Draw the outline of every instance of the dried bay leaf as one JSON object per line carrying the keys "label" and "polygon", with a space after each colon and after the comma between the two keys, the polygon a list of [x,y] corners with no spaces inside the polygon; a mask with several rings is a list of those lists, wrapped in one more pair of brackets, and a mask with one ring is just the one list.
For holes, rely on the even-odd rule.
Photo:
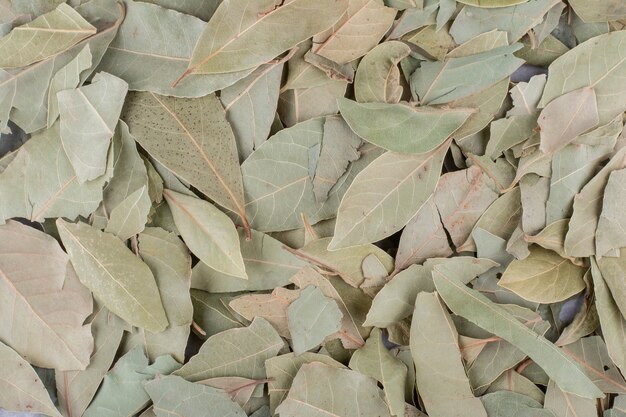
{"label": "dried bay leaf", "polygon": [[[144,2],[125,1],[126,15],[117,35],[109,47],[100,64],[99,69],[120,77],[128,82],[130,91],[149,91],[160,94],[179,97],[200,97],[230,85],[249,74],[250,71],[242,71],[226,74],[193,77],[175,89],[170,86],[179,75],[187,68],[195,45],[207,24],[198,18]],[[198,10],[203,12],[208,9],[207,4],[196,5]],[[151,71],[145,71],[148,66]]]}
{"label": "dried bay leaf", "polygon": [[221,0],[142,0],[140,1],[159,5],[166,8],[175,10],[179,12],[197,17],[205,21],[210,19],[221,2]]}
{"label": "dried bay leaf", "polygon": [[544,406],[546,410],[550,410],[558,417],[563,417],[581,415],[592,415],[596,414],[596,402],[590,399],[581,397],[564,392],[551,380],[547,387]]}
{"label": "dried bay leaf", "polygon": [[530,256],[523,260],[513,260],[504,273],[498,284],[499,285],[512,291],[530,301],[548,304],[562,301],[584,290],[583,276],[586,269],[575,265],[568,260],[561,257],[554,252],[538,247],[530,247]]}
{"label": "dried bay leaf", "polygon": [[241,252],[248,280],[240,279],[217,272],[200,262],[193,268],[192,279],[192,287],[211,292],[223,292],[249,290],[249,291],[268,290],[278,287],[288,285],[291,277],[307,264],[289,251],[277,240],[266,234],[252,230],[251,239],[247,239],[243,230],[238,230]]}
{"label": "dried bay leaf", "polygon": [[[626,53],[624,39],[626,39],[626,31],[618,31],[598,36],[583,43],[555,60],[549,67],[549,74],[556,74],[552,77],[549,77],[539,106],[544,106],[556,98],[566,93],[585,87],[592,87],[596,95],[597,105],[600,124],[608,123],[617,115],[623,112],[626,107],[626,100],[623,93],[626,89],[626,85],[621,76],[624,70]],[[602,61],[602,65],[597,64]]]}
{"label": "dried bay leaf", "polygon": [[213,294],[203,291],[192,289],[190,293],[193,306],[193,320],[206,334],[207,338],[228,329],[236,328],[244,326],[234,314],[232,309],[224,304],[232,298],[232,293],[220,294]]}
{"label": "dried bay leaf", "polygon": [[[75,10],[62,2],[56,9],[45,14],[28,23],[17,27],[0,39],[0,68],[9,68],[24,67],[55,55],[68,49],[84,39],[96,33],[96,28],[87,21]],[[28,49],[23,47],[29,45]]]}
{"label": "dried bay leaf", "polygon": [[407,376],[407,367],[403,362],[393,356],[383,344],[381,329],[374,329],[370,335],[364,347],[356,351],[350,359],[350,368],[375,379],[383,385],[386,399],[392,415],[399,416],[404,415],[405,402],[404,393],[404,388]]}
{"label": "dried bay leaf", "polygon": [[[37,230],[14,221],[10,221],[0,227],[0,276],[2,280],[0,292],[3,301],[0,315],[4,318],[0,330],[0,340],[16,350],[31,363],[38,366],[63,370],[81,370],[87,367],[94,341],[90,331],[90,326],[83,323],[92,310],[92,300],[88,290],[79,282],[68,257],[53,238]],[[34,332],[46,343],[32,343],[32,332]]]}
{"label": "dried bay leaf", "polygon": [[402,42],[396,41],[384,42],[372,49],[361,61],[358,66],[354,82],[355,97],[357,102],[363,103],[374,102],[380,102],[393,104],[397,103],[401,100],[403,91],[400,81],[400,73],[398,67],[398,63],[410,54],[410,47]]}
{"label": "dried bay leaf", "polygon": [[[328,247],[332,250],[378,241],[400,230],[416,213],[434,191],[439,178],[440,168],[450,142],[446,142],[427,154],[407,155],[390,152],[384,153],[359,173],[341,201],[338,211],[334,237]],[[403,201],[401,207],[398,201]]]}
{"label": "dried bay leaf", "polygon": [[313,52],[340,64],[345,64],[364,55],[376,46],[390,27],[396,15],[397,11],[384,5],[381,0],[349,0],[347,9],[341,18],[329,29],[320,33],[313,37]]}
{"label": "dried bay leaf", "polygon": [[281,404],[286,397],[299,370],[304,364],[313,363],[321,363],[326,365],[345,369],[345,366],[328,356],[309,352],[306,352],[300,355],[293,353],[286,354],[267,359],[265,365],[267,370],[268,384],[268,388],[270,400],[270,409],[273,414],[278,405]]}
{"label": "dried bay leaf", "polygon": [[[301,365],[285,400],[277,407],[276,412],[282,417],[302,417],[328,415],[339,415],[343,417],[357,417],[361,415],[361,407],[369,414],[384,417],[390,416],[382,390],[378,388],[374,380],[357,372],[314,362]],[[308,382],[315,381],[314,385]]]}
{"label": "dried bay leaf", "polygon": [[105,231],[113,234],[117,236],[122,240],[126,240],[136,235],[142,231],[146,222],[151,206],[151,202],[148,193],[148,187],[144,186],[130,195],[111,211],[109,221],[106,226]]}
{"label": "dried bay leaf", "polygon": [[[281,78],[286,57],[275,62],[266,64],[261,66],[249,75],[230,86],[221,90],[220,99],[225,108],[226,118],[231,124],[237,143],[240,159],[244,160],[267,139],[277,107]],[[254,122],[250,124],[250,115],[253,115]]]}
{"label": "dried bay leaf", "polygon": [[246,319],[251,321],[256,317],[261,317],[268,321],[276,330],[279,335],[286,338],[290,338],[290,335],[287,318],[287,309],[291,303],[295,301],[300,295],[300,290],[291,290],[280,287],[273,290],[271,294],[251,294],[242,296],[230,301],[229,306],[236,312]]}
{"label": "dried bay leaf", "polygon": [[[98,0],[98,2],[87,2],[76,9],[89,20],[97,24],[112,22],[104,27],[101,31],[77,44],[66,51],[52,56],[48,59],[39,62],[19,70],[7,72],[0,69],[0,131],[4,131],[9,118],[26,132],[31,133],[43,128],[47,125],[47,109],[49,86],[52,77],[80,53],[88,42],[92,55],[92,67],[88,70],[81,73],[80,78],[82,83],[89,76],[105,52],[107,47],[115,35],[124,17],[124,10],[121,5],[113,0]],[[112,7],[114,12],[109,14],[108,7]],[[99,3],[96,7],[92,7],[94,3]],[[96,19],[95,13],[99,14]]]}
{"label": "dried bay leaf", "polygon": [[577,136],[596,126],[599,121],[598,111],[596,101],[596,96],[593,88],[588,87],[572,91],[557,98],[549,103],[541,112],[538,119],[541,140],[540,145],[540,149],[545,153],[555,152],[574,140]]}
{"label": "dried bay leaf", "polygon": [[61,415],[57,410],[51,400],[42,382],[27,361],[23,359],[20,355],[4,343],[0,342],[0,361],[3,371],[0,380],[0,387],[2,391],[0,398],[0,408],[8,411],[30,413],[39,413],[54,417],[60,417]]}
{"label": "dried bay leaf", "polygon": [[461,246],[470,236],[471,231],[483,212],[498,198],[498,194],[491,188],[487,178],[478,166],[473,166],[468,169],[445,174],[440,178],[433,196],[433,200],[441,217],[441,221],[455,247]]}
{"label": "dried bay leaf", "polygon": [[[97,208],[103,197],[103,187],[113,173],[112,158],[109,158],[109,167],[104,175],[92,181],[88,181],[81,184],[62,146],[58,125],[56,123],[53,127],[35,135],[17,151],[9,166],[0,175],[0,195],[13,197],[0,199],[0,221],[13,217],[22,217],[41,222],[46,218],[61,217],[73,219],[80,215],[87,216]],[[56,175],[49,175],[52,171]]]}
{"label": "dried bay leaf", "polygon": [[[348,4],[346,0],[339,1],[329,0],[320,1],[304,0],[296,0],[283,4],[277,4],[272,0],[264,0],[251,7],[246,0],[237,0],[220,4],[195,46],[188,68],[175,84],[190,74],[228,73],[253,68],[271,59],[316,34],[331,27],[347,9]],[[275,31],[275,25],[281,25],[282,29],[279,33]],[[228,24],[228,30],[223,30],[224,24]]]}
{"label": "dried bay leaf", "polygon": [[624,168],[610,173],[604,193],[602,207],[596,231],[596,255],[601,256],[606,255],[613,250],[626,246],[625,236],[621,233],[624,224],[623,211],[624,204],[620,200],[624,194],[623,189],[626,172]]}
{"label": "dried bay leaf", "polygon": [[622,19],[626,18],[626,5],[622,2],[614,0],[601,1],[595,0],[586,1],[576,0],[572,0],[570,4],[577,16],[578,16],[585,22],[603,22]]}
{"label": "dried bay leaf", "polygon": [[[540,23],[547,12],[561,0],[531,0],[521,4],[511,5],[507,7],[491,8],[486,8],[467,6],[463,8],[451,26],[450,33],[457,43],[462,43],[478,35],[495,29],[507,32],[509,43],[517,42],[533,27]],[[485,0],[480,0],[481,4]]]}
{"label": "dried bay leaf", "polygon": [[253,395],[256,388],[264,384],[268,380],[256,380],[238,377],[219,377],[217,378],[212,378],[198,382],[200,383],[215,388],[217,388],[225,392],[231,399],[242,407],[243,407],[249,402]]}
{"label": "dried bay leaf", "polygon": [[287,309],[287,316],[290,334],[292,339],[294,352],[300,354],[317,346],[325,339],[325,337],[338,331],[341,327],[341,321],[343,314],[335,301],[325,296],[320,289],[314,286],[306,286],[301,292],[299,297],[291,303]]}
{"label": "dried bay leaf", "polygon": [[[418,100],[420,104],[443,104],[478,92],[498,82],[507,77],[523,64],[523,61],[513,56],[513,53],[521,48],[521,44],[512,44],[514,45],[499,47],[482,53],[456,58],[448,58],[442,62],[431,62],[423,63],[420,68],[411,75],[411,89],[414,99]],[[469,72],[474,73],[478,76],[470,79],[465,75]]]}
{"label": "dried bay leaf", "polygon": [[543,409],[541,404],[532,398],[518,393],[507,391],[500,391],[492,393],[480,397],[487,412],[490,417],[498,417],[506,415],[517,416],[550,417],[554,417],[552,411]]}
{"label": "dried bay leaf", "polygon": [[595,298],[595,304],[601,325],[608,354],[612,360],[622,372],[626,367],[626,320],[622,314],[599,268],[595,259],[591,257],[591,269]]}
{"label": "dried bay leaf", "polygon": [[330,116],[325,119],[323,137],[320,152],[315,171],[315,175],[313,179],[313,191],[318,202],[325,201],[331,189],[345,172],[349,163],[359,159],[360,155],[358,149],[362,143],[361,139],[351,131],[349,127],[341,117],[337,116]]}
{"label": "dried bay leaf", "polygon": [[164,190],[164,196],[172,212],[177,227],[190,250],[207,265],[219,272],[241,278],[247,279],[244,263],[240,252],[239,239],[234,225],[227,215],[206,201],[169,190]]}
{"label": "dried bay leaf", "polygon": [[165,417],[177,415],[183,415],[187,417],[200,416],[206,416],[207,411],[210,415],[221,416],[246,417],[246,414],[240,406],[232,400],[224,391],[202,384],[188,382],[180,377],[171,375],[148,382],[145,386],[146,391],[154,403],[154,412],[157,417]]}
{"label": "dried bay leaf", "polygon": [[268,359],[275,356],[283,346],[283,341],[271,325],[265,319],[256,317],[248,327],[226,330],[211,337],[205,341],[197,355],[194,356],[174,374],[193,382],[215,377],[228,376],[236,376],[254,379],[262,379],[266,378],[264,362]]}
{"label": "dried bay leaf", "polygon": [[467,4],[468,5],[486,8],[490,8],[505,7],[524,3],[529,0],[458,0],[459,3]]}
{"label": "dried bay leaf", "polygon": [[364,292],[359,289],[351,287],[340,279],[335,277],[325,277],[310,268],[304,268],[290,280],[302,289],[312,285],[320,289],[323,295],[335,301],[342,315],[339,331],[326,337],[326,341],[336,338],[340,339],[344,348],[349,349],[357,349],[364,345],[364,337],[368,332],[364,327],[365,316],[371,304],[371,300]]}
{"label": "dried bay leaf", "polygon": [[103,416],[118,417],[133,417],[149,404],[150,398],[144,387],[146,382],[154,379],[156,375],[168,375],[181,366],[171,356],[162,356],[156,359],[154,363],[150,365],[148,359],[140,348],[135,348],[128,352],[117,361],[115,365],[107,374],[93,401],[82,416],[87,417],[99,417]]}
{"label": "dried bay leaf", "polygon": [[191,257],[187,248],[175,234],[159,228],[148,227],[138,236],[139,254],[151,270],[155,278],[160,294],[169,325],[163,332],[155,333],[145,332],[145,339],[148,357],[153,360],[160,356],[169,354],[180,363],[184,362],[186,346],[193,317],[193,308],[191,298],[189,293],[191,280]]}
{"label": "dried bay leaf", "polygon": [[91,318],[91,329],[94,339],[94,348],[90,358],[90,363],[84,371],[55,371],[55,377],[59,407],[64,416],[82,415],[92,400],[102,380],[113,362],[124,332],[124,323],[102,306],[96,304],[94,313]]}
{"label": "dried bay leaf", "polygon": [[486,154],[490,156],[494,160],[498,157],[505,151],[525,141],[532,136],[537,124],[537,114],[533,113],[532,114],[516,115],[506,118],[496,120],[491,123],[490,130],[490,137],[486,149]]}
{"label": "dried bay leaf", "polygon": [[60,134],[64,149],[78,177],[80,183],[97,178],[105,172],[107,154],[128,88],[127,83],[123,80],[107,73],[99,72],[93,79],[91,84],[72,90],[63,90],[57,93],[60,117]]}
{"label": "dried bay leaf", "polygon": [[596,253],[596,241],[595,235],[600,214],[601,216],[603,192],[611,172],[615,170],[626,168],[626,148],[621,148],[610,160],[583,188],[574,198],[573,213],[569,223],[569,228],[565,240],[565,252],[570,256],[577,257],[593,255]]}
{"label": "dried bay leaf", "polygon": [[310,87],[299,88],[282,91],[279,97],[278,109],[278,113],[285,126],[290,127],[307,120],[327,115],[333,115],[338,113],[337,99],[342,98],[346,93],[348,85],[346,81],[329,79],[324,75],[325,81],[318,85]]}
{"label": "dried bay leaf", "polygon": [[370,103],[359,103],[346,99],[339,99],[339,109],[342,116],[356,134],[373,144],[394,152],[419,154],[429,152],[438,147],[456,131],[465,122],[473,111],[469,109],[451,109],[451,110],[421,107],[417,108],[404,104]]}
{"label": "dried bay leaf", "polygon": [[396,255],[394,271],[400,271],[406,268],[412,264],[418,264],[422,263],[429,258],[438,257],[447,257],[451,255],[452,251],[436,205],[431,196],[424,204],[417,213],[408,223],[403,230],[401,235],[397,253]]}
{"label": "dried bay leaf", "polygon": [[50,128],[59,116],[59,111],[57,97],[57,92],[66,89],[78,88],[81,78],[81,73],[92,67],[92,57],[89,45],[88,43],[71,61],[57,72],[51,79],[48,94],[48,106],[47,127]]}
{"label": "dried bay leaf", "polygon": [[181,99],[157,95],[153,93],[141,93],[131,92],[128,96],[122,117],[128,124],[131,133],[142,147],[153,157],[178,176],[195,187],[221,206],[239,215],[246,227],[242,179],[239,167],[235,139],[230,126],[225,118],[225,113],[217,97],[211,95],[196,99]]}
{"label": "dried bay leaf", "polygon": [[62,240],[79,278],[107,308],[129,323],[150,331],[159,332],[167,328],[168,322],[153,275],[149,268],[125,247],[121,241],[113,235],[99,231],[82,222],[74,224],[58,219],[56,223]]}
{"label": "dried bay leaf", "polygon": [[563,390],[587,398],[597,398],[602,396],[602,391],[584,374],[575,361],[563,353],[554,345],[544,338],[538,335],[518,321],[508,312],[478,292],[465,286],[460,280],[447,274],[436,266],[433,271],[433,278],[436,286],[443,299],[453,312],[462,316],[481,327],[508,341],[524,352],[540,366]]}
{"label": "dried bay leaf", "polygon": [[[432,417],[444,417],[461,409],[466,415],[479,416],[487,416],[485,409],[478,399],[473,396],[469,382],[465,373],[458,344],[458,334],[449,316],[437,294],[423,292],[418,294],[415,304],[415,317],[411,326],[411,337],[410,346],[416,370],[416,382],[427,412]],[[446,373],[437,372],[443,367],[446,369]]]}

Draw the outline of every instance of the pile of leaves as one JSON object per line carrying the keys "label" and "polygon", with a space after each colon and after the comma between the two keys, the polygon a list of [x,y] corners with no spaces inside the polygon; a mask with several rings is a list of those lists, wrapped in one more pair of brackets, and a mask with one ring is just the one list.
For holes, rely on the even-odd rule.
{"label": "pile of leaves", "polygon": [[278,416],[283,417],[507,417],[626,416],[626,58],[626,2],[622,0],[75,0],[0,0],[0,327],[0,409],[58,417]]}

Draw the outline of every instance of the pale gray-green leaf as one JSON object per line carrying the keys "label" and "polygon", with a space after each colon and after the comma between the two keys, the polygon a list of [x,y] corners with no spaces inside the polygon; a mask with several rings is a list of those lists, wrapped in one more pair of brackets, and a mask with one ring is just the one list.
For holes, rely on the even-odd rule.
{"label": "pale gray-green leaf", "polygon": [[373,48],[360,62],[356,74],[354,82],[355,97],[357,101],[362,103],[369,102],[395,103],[399,102],[402,96],[403,89],[400,83],[400,72],[398,68],[398,63],[410,53],[410,47],[402,42],[394,41],[384,42]]}
{"label": "pale gray-green leaf", "polygon": [[82,222],[74,224],[58,219],[56,223],[62,240],[79,278],[107,308],[131,324],[156,332],[164,330],[168,323],[153,275],[149,268],[137,257],[115,236],[95,229]]}

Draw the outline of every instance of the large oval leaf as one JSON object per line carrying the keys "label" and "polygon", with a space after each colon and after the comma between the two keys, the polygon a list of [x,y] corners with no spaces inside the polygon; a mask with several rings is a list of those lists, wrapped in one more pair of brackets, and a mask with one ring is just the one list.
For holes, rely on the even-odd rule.
{"label": "large oval leaf", "polygon": [[334,237],[329,246],[331,250],[379,241],[403,228],[433,193],[439,179],[442,164],[449,145],[449,141],[430,153],[416,155],[412,154],[406,155],[390,152],[384,154],[371,163],[359,173],[341,201],[338,211]]}
{"label": "large oval leaf", "polygon": [[252,3],[247,0],[233,0],[221,3],[197,43],[188,68],[176,83],[190,74],[228,73],[253,68],[273,58],[303,41],[333,25],[344,13],[348,4],[348,0],[294,0],[277,4],[276,0],[260,0]]}
{"label": "large oval leaf", "polygon": [[403,104],[369,103],[359,103],[343,98],[338,100],[340,110],[343,117],[354,132],[361,137],[374,144],[390,151],[401,153],[423,153],[431,151],[441,144],[464,123],[474,110],[468,109],[438,109],[425,107],[416,108]]}
{"label": "large oval leaf", "polygon": [[84,223],[73,224],[57,218],[56,224],[61,238],[79,278],[107,308],[131,324],[153,332],[159,332],[165,329],[168,323],[154,277],[147,265],[136,256],[115,236],[99,231]]}

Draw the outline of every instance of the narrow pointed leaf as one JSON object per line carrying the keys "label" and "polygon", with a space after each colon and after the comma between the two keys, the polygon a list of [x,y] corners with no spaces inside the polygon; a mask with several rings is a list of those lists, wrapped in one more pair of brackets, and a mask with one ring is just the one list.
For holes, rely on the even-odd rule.
{"label": "narrow pointed leaf", "polygon": [[398,63],[410,53],[410,47],[402,42],[394,41],[385,42],[373,48],[361,61],[358,66],[354,82],[355,96],[356,100],[361,103],[375,102],[388,103],[398,103],[402,97],[403,90],[400,81],[400,72],[398,68]]}
{"label": "narrow pointed leaf", "polygon": [[354,132],[367,141],[385,149],[395,152],[420,154],[432,151],[439,146],[447,139],[465,122],[473,111],[469,109],[455,109],[415,108],[405,104],[367,103],[359,103],[343,98],[338,101],[342,116]]}
{"label": "narrow pointed leaf", "polygon": [[512,315],[477,291],[469,288],[455,277],[450,276],[442,269],[435,267],[433,271],[433,278],[437,289],[448,306],[454,312],[497,336],[501,337],[516,346],[532,359],[565,391],[587,398],[598,398],[603,396],[602,392],[583,372],[576,362],[543,337],[538,335],[518,321]]}
{"label": "narrow pointed leaf", "polygon": [[442,163],[450,143],[445,143],[438,148],[426,154],[416,155],[406,155],[388,152],[379,157],[359,173],[341,201],[338,212],[334,238],[328,248],[332,250],[378,241],[396,232],[405,226],[432,194],[438,181]]}
{"label": "narrow pointed leaf", "polygon": [[148,267],[132,253],[126,247],[117,237],[97,230],[84,223],[71,224],[59,218],[56,223],[62,240],[81,282],[90,289],[105,306],[130,324],[156,332],[163,331],[168,323],[153,275]]}
{"label": "narrow pointed leaf", "polygon": [[219,272],[246,279],[247,277],[243,260],[241,254],[237,232],[230,218],[206,201],[169,190],[164,190],[164,196],[172,212],[177,227],[190,250],[207,265]]}
{"label": "narrow pointed leaf", "polygon": [[[340,17],[346,9],[348,4],[347,0],[295,0],[278,5],[274,0],[264,0],[256,3],[252,6],[245,0],[236,0],[221,3],[197,43],[188,68],[184,74],[204,74],[233,72],[253,68],[271,59],[316,34],[332,26]],[[282,29],[276,32],[276,25],[280,25]]]}
{"label": "narrow pointed leaf", "polygon": [[26,24],[17,27],[0,39],[0,68],[7,68],[24,67],[47,58],[68,49],[85,38],[96,33],[96,28],[89,23],[75,10],[66,4],[62,3],[54,10],[49,12]]}

